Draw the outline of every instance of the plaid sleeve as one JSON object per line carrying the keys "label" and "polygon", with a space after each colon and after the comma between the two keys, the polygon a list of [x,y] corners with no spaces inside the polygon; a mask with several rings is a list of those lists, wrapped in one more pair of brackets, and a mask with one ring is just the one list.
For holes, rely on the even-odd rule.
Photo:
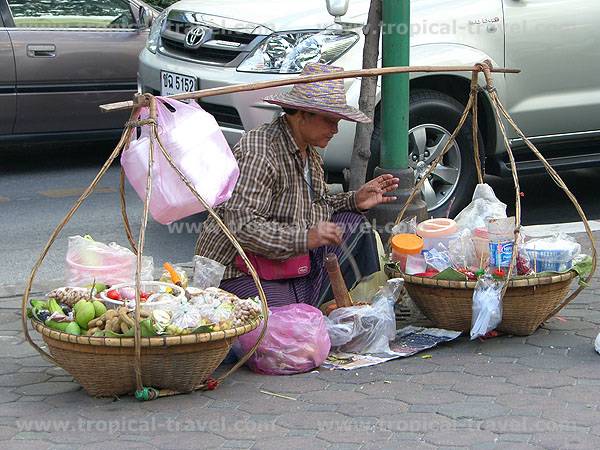
{"label": "plaid sleeve", "polygon": [[326,198],[328,203],[332,206],[334,213],[342,211],[348,211],[361,212],[358,208],[356,204],[355,197],[355,191],[349,191],[336,194],[327,194],[325,198]]}
{"label": "plaid sleeve", "polygon": [[232,195],[222,210],[222,216],[226,224],[234,234],[244,249],[274,259],[284,259],[308,251],[307,244],[307,238],[308,230],[293,225],[281,223],[270,220],[269,214],[272,196],[273,184],[277,177],[276,171],[268,155],[268,145],[267,138],[260,134],[247,133],[236,150],[236,157],[240,171],[239,179]]}

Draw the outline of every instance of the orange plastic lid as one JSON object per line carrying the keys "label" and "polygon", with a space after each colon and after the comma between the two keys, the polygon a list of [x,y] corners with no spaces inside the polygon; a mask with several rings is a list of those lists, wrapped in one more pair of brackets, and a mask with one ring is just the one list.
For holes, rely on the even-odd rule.
{"label": "orange plastic lid", "polygon": [[418,254],[422,251],[424,244],[423,239],[415,234],[399,234],[394,236],[393,237],[391,243],[392,249],[399,253],[404,254]]}
{"label": "orange plastic lid", "polygon": [[443,218],[434,218],[422,222],[417,225],[417,234],[422,237],[432,237],[432,238],[445,236],[453,234],[457,232],[457,225],[455,221],[451,219]]}

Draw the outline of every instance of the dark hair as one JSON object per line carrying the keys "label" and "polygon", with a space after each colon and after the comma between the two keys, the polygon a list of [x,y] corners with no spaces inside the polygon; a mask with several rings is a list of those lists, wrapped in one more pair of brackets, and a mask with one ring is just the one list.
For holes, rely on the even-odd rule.
{"label": "dark hair", "polygon": [[286,114],[291,116],[296,114],[299,111],[296,109],[286,107],[282,107],[283,112]]}

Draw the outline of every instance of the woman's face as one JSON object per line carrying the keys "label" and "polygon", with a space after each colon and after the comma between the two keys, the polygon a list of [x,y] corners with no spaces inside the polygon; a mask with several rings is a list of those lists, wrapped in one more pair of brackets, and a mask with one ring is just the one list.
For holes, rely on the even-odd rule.
{"label": "woman's face", "polygon": [[338,133],[338,124],[341,119],[315,113],[301,111],[298,113],[302,114],[301,128],[304,140],[307,144],[321,148],[325,148],[334,135]]}

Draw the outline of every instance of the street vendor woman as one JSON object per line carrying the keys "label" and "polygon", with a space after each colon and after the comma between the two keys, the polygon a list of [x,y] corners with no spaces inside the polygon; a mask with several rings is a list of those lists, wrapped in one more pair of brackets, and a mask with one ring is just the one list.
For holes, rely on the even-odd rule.
{"label": "street vendor woman", "polygon": [[[390,175],[379,176],[356,191],[328,194],[321,158],[314,147],[324,148],[338,131],[339,120],[368,123],[369,118],[356,108],[347,105],[343,79],[294,85],[290,92],[269,96],[264,101],[282,106],[284,113],[272,122],[247,132],[233,150],[240,169],[240,176],[231,198],[216,210],[219,215],[257,265],[269,272],[261,281],[269,306],[280,306],[292,303],[305,303],[316,306],[333,298],[324,261],[325,254],[333,253],[337,255],[348,289],[358,282],[357,276],[366,277],[380,269],[374,233],[362,213],[379,204],[396,200],[385,194],[397,188],[398,179]],[[227,267],[220,287],[244,299],[258,294],[253,278],[247,275],[234,247],[210,217],[203,225],[196,248],[196,254],[218,261]],[[304,273],[281,279],[267,269],[273,265],[292,270],[303,261],[307,262]],[[321,64],[307,64],[302,75],[315,75],[340,71],[344,69]]]}

